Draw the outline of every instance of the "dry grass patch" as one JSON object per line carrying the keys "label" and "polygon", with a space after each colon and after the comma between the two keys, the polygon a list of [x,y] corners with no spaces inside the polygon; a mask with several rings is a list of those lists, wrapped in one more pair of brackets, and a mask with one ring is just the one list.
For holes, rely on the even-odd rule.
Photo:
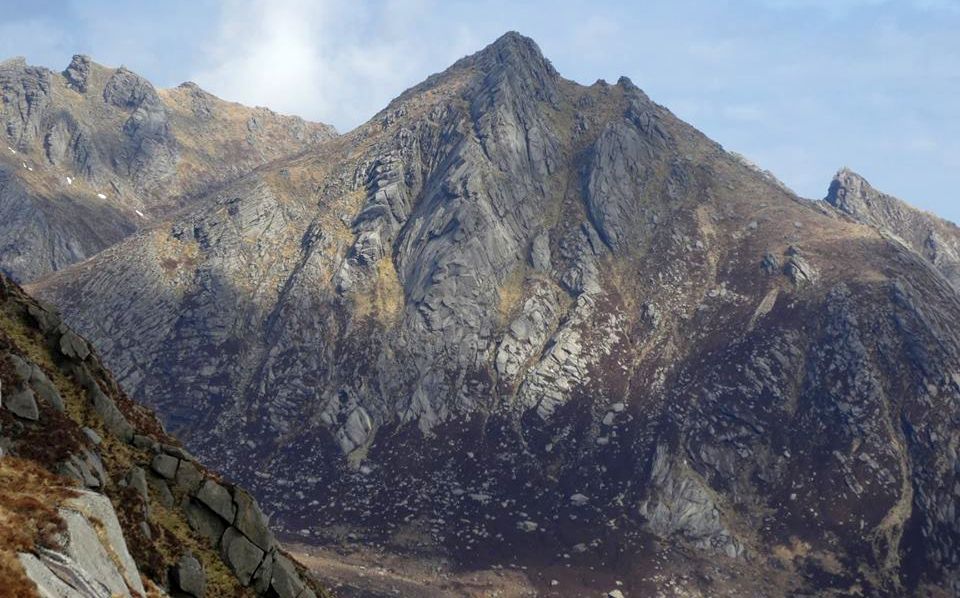
{"label": "dry grass patch", "polygon": [[17,557],[17,553],[34,551],[38,547],[56,549],[59,536],[65,531],[65,524],[59,515],[58,508],[64,500],[76,496],[75,492],[65,485],[65,480],[50,473],[33,462],[15,457],[6,456],[0,460],[0,579],[4,580],[0,588],[0,596],[37,596],[35,586],[27,577]]}

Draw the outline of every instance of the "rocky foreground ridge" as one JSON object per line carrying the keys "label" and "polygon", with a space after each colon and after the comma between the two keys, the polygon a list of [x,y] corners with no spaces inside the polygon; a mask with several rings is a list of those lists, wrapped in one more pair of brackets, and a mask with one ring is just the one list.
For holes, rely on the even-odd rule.
{"label": "rocky foreground ridge", "polygon": [[316,598],[318,590],[298,565],[283,552],[268,527],[268,521],[251,495],[203,466],[162,429],[152,413],[128,399],[84,339],[72,332],[52,309],[28,298],[15,284],[0,275],[0,579],[0,595],[22,598],[31,596],[101,598],[124,596],[270,596],[288,598]]}
{"label": "rocky foreground ridge", "polygon": [[250,108],[220,100],[189,82],[172,89],[156,89],[150,82],[124,67],[107,68],[79,54],[61,74],[27,64],[22,58],[0,63],[0,271],[24,282],[86,258],[165,217],[194,198],[269,161],[301,151],[336,134],[331,127],[273,113],[265,108]]}
{"label": "rocky foreground ridge", "polygon": [[154,407],[195,452],[254,490],[284,533],[307,542],[443,555],[463,567],[515,566],[544,592],[587,596],[622,579],[626,595],[648,595],[669,588],[678,595],[952,595],[960,593],[960,460],[960,300],[941,254],[896,225],[907,218],[856,207],[878,197],[844,174],[825,203],[804,200],[657,105],[629,80],[583,86],[562,78],[529,39],[512,33],[404,93],[365,125],[299,155],[253,171],[157,226],[29,287],[64,310],[65,319],[95,341],[126,391]]}

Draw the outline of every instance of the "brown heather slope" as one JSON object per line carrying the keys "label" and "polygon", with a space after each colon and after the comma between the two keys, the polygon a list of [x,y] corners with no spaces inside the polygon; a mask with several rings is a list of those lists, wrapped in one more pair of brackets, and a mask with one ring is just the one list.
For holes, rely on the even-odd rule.
{"label": "brown heather slope", "polygon": [[336,135],[329,126],[220,100],[190,82],[173,89],[158,89],[128,69],[103,67],[84,56],[76,56],[62,74],[26,64],[21,58],[0,62],[0,269],[18,280],[30,280],[83,259],[168,216],[191,200],[272,160],[294,154]]}
{"label": "brown heather slope", "polygon": [[960,531],[956,487],[960,465],[960,297],[942,275],[909,246],[824,204],[805,200],[713,142],[649,98],[627,79],[585,87],[561,78],[532,41],[513,32],[404,93],[365,125],[303,154],[257,169],[169,221],[29,287],[64,309],[66,319],[96,341],[127,392],[153,406],[194,451],[251,488],[274,515],[278,530],[307,544],[443,562],[456,573],[511,566],[542,592],[573,596],[609,591],[617,579],[628,597],[670,590],[678,595],[950,595],[960,592]]}
{"label": "brown heather slope", "polygon": [[[181,586],[176,575],[185,557],[200,565],[207,596],[263,595],[302,598],[323,594],[274,541],[260,508],[243,490],[228,483],[193,459],[161,426],[150,411],[128,399],[86,343],[68,329],[50,307],[41,306],[5,277],[0,276],[0,509],[0,596],[36,596],[35,582],[49,590],[61,582],[71,595],[83,595],[83,578],[107,584],[100,568],[90,568],[92,549],[76,529],[63,521],[72,513],[80,513],[99,534],[102,545],[119,567],[128,553],[137,568],[132,571],[119,568],[128,580],[121,595],[166,592],[195,591],[196,586]],[[99,504],[108,504],[105,514],[118,521],[121,537],[111,537],[110,522],[91,508]],[[237,514],[233,520],[214,513],[211,493],[220,494],[219,513],[227,504]],[[35,575],[43,567],[49,567],[50,578]],[[241,543],[245,554],[243,562],[238,558]],[[33,562],[31,577],[23,568]]]}

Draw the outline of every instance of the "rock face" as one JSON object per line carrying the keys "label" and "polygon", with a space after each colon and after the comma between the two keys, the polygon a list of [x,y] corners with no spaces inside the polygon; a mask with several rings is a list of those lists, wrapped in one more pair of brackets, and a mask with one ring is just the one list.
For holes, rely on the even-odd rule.
{"label": "rock face", "polygon": [[[316,586],[293,562],[275,579],[272,572],[283,555],[257,502],[245,490],[218,479],[166,434],[151,413],[124,396],[89,344],[65,325],[55,311],[28,298],[16,285],[0,274],[0,518],[5,528],[0,541],[4,595],[78,596],[95,597],[165,595],[217,596],[224,595],[286,595],[292,584],[300,590],[299,598],[316,597]],[[193,509],[207,496],[220,515],[210,513],[221,533],[213,538],[194,522]],[[229,549],[218,535],[232,538]],[[193,526],[199,536],[186,531]]]}
{"label": "rock face", "polygon": [[[880,596],[960,591],[956,480],[960,383],[960,298],[918,248],[820,204],[799,198],[767,174],[729,153],[652,101],[627,79],[585,87],[561,78],[530,39],[512,33],[406,92],[362,127],[223,187],[175,218],[29,288],[64,309],[67,320],[97,345],[127,391],[159,410],[195,453],[252,488],[281,530],[317,542],[351,541],[401,545],[413,536],[469,565],[512,563],[544,568],[574,566],[630,578],[644,596],[672,581],[695,595],[773,595],[859,591]],[[257,585],[253,561],[270,562],[269,549],[242,521],[236,492],[202,486],[187,507],[195,529],[217,543],[237,574]],[[585,595],[610,590],[603,577]],[[677,577],[656,578],[663,562]]]}
{"label": "rock face", "polygon": [[839,171],[831,183],[825,201],[834,207],[857,220],[886,232],[924,257],[951,282],[955,288],[960,289],[960,229],[955,224],[912,207],[903,201],[874,189],[864,178],[845,168]]}
{"label": "rock face", "polygon": [[124,67],[113,69],[99,65],[86,56],[75,56],[63,74],[28,65],[20,58],[0,63],[0,270],[18,280],[30,280],[90,256],[158,220],[208,190],[243,175],[266,162],[298,152],[335,134],[331,127],[279,115],[262,108],[248,108],[225,102],[188,83],[171,90],[156,90],[149,82]]}

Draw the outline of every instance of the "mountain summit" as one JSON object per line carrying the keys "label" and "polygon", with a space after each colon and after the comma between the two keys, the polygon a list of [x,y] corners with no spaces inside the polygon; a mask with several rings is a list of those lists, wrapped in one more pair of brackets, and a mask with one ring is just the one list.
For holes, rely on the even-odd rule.
{"label": "mountain summit", "polygon": [[63,308],[66,319],[98,345],[126,391],[157,409],[195,452],[256,492],[283,534],[308,544],[359,546],[374,553],[432,555],[461,569],[515,565],[535,591],[589,596],[627,579],[626,593],[644,596],[670,584],[691,595],[914,594],[960,591],[956,484],[960,378],[960,304],[956,292],[919,252],[852,208],[866,188],[843,176],[829,205],[804,200],[657,105],[627,79],[585,87],[561,78],[529,39],[512,33],[404,93],[362,127],[261,167],[198,198],[149,229],[29,287]]}
{"label": "mountain summit", "polygon": [[960,289],[960,229],[955,224],[915,208],[896,198],[876,190],[863,177],[845,167],[839,171],[832,181],[825,201],[855,219],[895,236],[934,265],[956,288]]}

